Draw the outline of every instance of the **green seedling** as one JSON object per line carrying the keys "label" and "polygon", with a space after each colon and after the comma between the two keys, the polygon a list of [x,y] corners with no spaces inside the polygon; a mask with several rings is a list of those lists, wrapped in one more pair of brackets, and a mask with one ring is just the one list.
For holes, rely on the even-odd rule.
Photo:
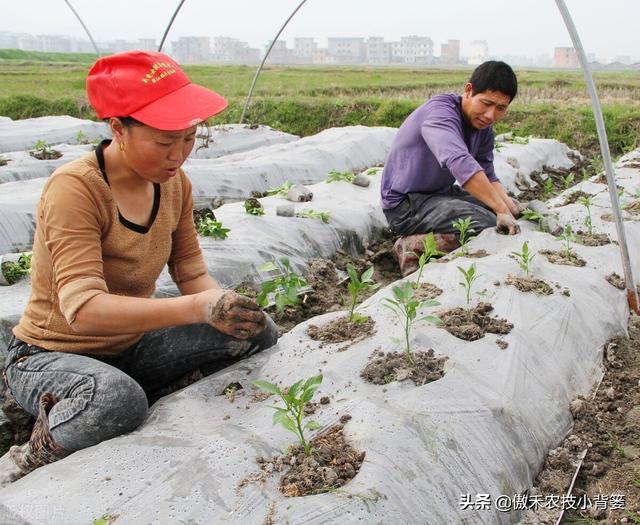
{"label": "green seedling", "polygon": [[330,183],[342,181],[351,183],[355,180],[356,176],[353,172],[340,172],[335,170],[329,171],[329,173],[325,182]]}
{"label": "green seedling", "polygon": [[446,253],[438,250],[433,232],[430,232],[423,240],[423,251],[418,260],[419,268],[419,272],[416,280],[414,284],[414,289],[418,289],[420,286],[420,282],[425,265],[430,261],[430,259],[436,256],[440,256]]}
{"label": "green seedling", "polygon": [[546,198],[551,197],[554,193],[554,186],[551,177],[547,178],[543,186],[543,193]]}
{"label": "green seedling", "polygon": [[22,253],[16,262],[9,261],[2,263],[2,267],[1,270],[7,283],[10,285],[15,283],[25,276],[31,274],[31,261],[32,253]]}
{"label": "green seedling", "polygon": [[244,207],[247,213],[256,216],[260,216],[265,214],[264,209],[262,205],[258,199],[254,198],[250,198],[244,201]]}
{"label": "green seedling", "polygon": [[514,135],[509,139],[511,143],[525,145],[529,143],[531,137],[529,136],[518,136]]}
{"label": "green seedling", "polygon": [[530,264],[536,254],[529,251],[528,241],[525,241],[523,244],[520,252],[511,252],[515,259],[516,258],[518,262],[520,267],[524,273],[527,278],[529,275]]}
{"label": "green seedling", "polygon": [[76,134],[75,135],[75,139],[77,144],[88,144],[89,142],[86,135],[82,130],[78,130]]}
{"label": "green seedling", "polygon": [[[419,319],[416,319],[418,309],[426,306],[431,307],[438,306],[440,303],[432,299],[420,301],[414,297],[414,289],[410,282],[404,282],[400,285],[391,287],[395,299],[385,298],[386,303],[385,306],[394,312],[404,327],[404,333],[405,355],[407,362],[412,367],[415,363],[410,345],[410,336],[413,325],[416,320],[421,320],[425,320],[434,324],[440,324],[441,320],[434,316],[424,316]],[[398,342],[403,340],[399,339]]]}
{"label": "green seedling", "polygon": [[362,324],[369,318],[354,311],[357,303],[358,295],[362,292],[369,290],[374,290],[381,285],[374,283],[372,278],[374,270],[373,266],[362,273],[360,277],[359,277],[355,268],[351,263],[347,263],[347,270],[350,280],[347,287],[350,295],[350,301],[351,299],[348,321],[355,324]]}
{"label": "green seedling", "polygon": [[565,257],[569,260],[573,260],[573,251],[572,253],[570,242],[576,239],[572,228],[570,224],[567,224],[564,229],[562,234],[558,237],[565,243]]}
{"label": "green seedling", "polygon": [[606,436],[608,439],[608,444],[611,449],[616,451],[622,458],[626,457],[625,451],[619,440],[616,435],[610,432],[606,432]]}
{"label": "green seedling", "polygon": [[286,392],[282,390],[275,384],[262,380],[256,380],[252,382],[254,386],[266,392],[277,395],[285,402],[285,408],[277,407],[272,407],[275,411],[273,418],[273,424],[277,424],[296,435],[307,456],[311,456],[312,452],[312,448],[305,438],[305,430],[315,430],[321,427],[316,421],[307,421],[303,426],[304,409],[306,404],[310,402],[314,394],[322,382],[323,378],[322,374],[310,378],[305,381],[301,380],[290,386]]}
{"label": "green seedling", "polygon": [[525,209],[520,216],[526,220],[537,223],[539,230],[542,230],[544,215],[529,209]]}
{"label": "green seedling", "polygon": [[307,285],[306,281],[290,268],[290,263],[288,257],[280,257],[278,266],[275,261],[266,263],[260,267],[260,271],[270,272],[279,271],[277,276],[261,283],[260,290],[256,297],[256,301],[259,306],[264,307],[268,305],[268,295],[274,293],[274,301],[278,312],[281,314],[286,306],[297,306],[299,302],[299,293],[301,288]]}
{"label": "green seedling", "polygon": [[573,184],[575,180],[575,175],[572,173],[570,173],[564,177],[563,178],[564,189],[566,190],[573,185]]}
{"label": "green seedling", "polygon": [[59,158],[62,154],[58,151],[54,150],[47,144],[42,140],[38,140],[35,144],[33,150],[29,152],[31,156],[40,160],[53,159]]}
{"label": "green seedling", "polygon": [[582,181],[584,182],[589,180],[591,175],[590,175],[589,171],[585,168],[583,168],[581,169]]}
{"label": "green seedling", "polygon": [[499,151],[504,148],[504,143],[500,142],[495,142],[494,147],[495,150],[498,151]]}
{"label": "green seedling", "polygon": [[372,175],[376,175],[382,168],[378,167],[373,167],[371,168],[370,168],[365,171],[365,175],[372,176]]}
{"label": "green seedling", "polygon": [[220,239],[224,239],[228,237],[228,234],[231,230],[228,228],[223,227],[222,223],[216,220],[209,216],[206,216],[201,218],[197,219],[197,229],[199,234],[203,236],[207,236],[216,238]]}
{"label": "green seedling", "polygon": [[451,224],[459,233],[460,251],[460,255],[469,255],[468,246],[469,234],[476,232],[470,225],[475,222],[470,216],[463,219],[461,218]]}
{"label": "green seedling", "polygon": [[110,514],[105,514],[102,516],[94,520],[93,521],[92,525],[109,525],[115,521],[117,517],[118,516],[108,515]]}
{"label": "green seedling", "polygon": [[584,206],[586,210],[586,215],[583,223],[587,228],[589,235],[592,235],[593,231],[592,222],[591,209],[590,209],[593,202],[593,196],[581,196],[578,201]]}
{"label": "green seedling", "polygon": [[273,188],[269,188],[266,192],[267,196],[271,196],[278,195],[286,197],[293,185],[292,181],[286,180],[282,185]]}
{"label": "green seedling", "polygon": [[474,262],[469,268],[465,269],[459,265],[457,268],[462,274],[464,280],[459,282],[460,286],[465,290],[467,307],[469,307],[471,300],[471,291],[473,283],[477,278],[476,267]]}
{"label": "green seedling", "polygon": [[305,218],[318,219],[325,223],[328,223],[332,215],[328,212],[317,212],[312,209],[307,209],[309,210],[305,210],[298,212],[296,212],[295,216],[301,218]]}

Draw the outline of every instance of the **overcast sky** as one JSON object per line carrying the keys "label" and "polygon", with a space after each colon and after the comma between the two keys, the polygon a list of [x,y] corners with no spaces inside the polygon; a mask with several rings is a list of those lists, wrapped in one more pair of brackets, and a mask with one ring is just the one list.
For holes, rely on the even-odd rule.
{"label": "overcast sky", "polygon": [[[461,40],[463,56],[471,40],[488,40],[490,55],[551,55],[555,46],[572,45],[554,0],[448,0],[440,1],[418,0],[308,0],[280,36],[292,47],[293,37],[314,36],[323,47],[328,36],[382,36],[389,41],[413,34],[431,37],[435,44],[434,53],[440,55],[440,44],[449,39]],[[263,47],[301,0],[186,0],[169,34],[168,41],[181,36],[232,36],[249,42],[252,47]],[[640,38],[637,31],[640,18],[640,0],[566,0],[587,52],[594,52],[600,59],[627,55],[640,61]],[[71,0],[72,4],[82,17],[96,40],[155,38],[158,43],[179,0],[110,0],[104,3],[93,0]],[[41,34],[61,34],[83,37],[83,30],[63,0],[2,0],[5,7],[0,18],[0,30]]]}

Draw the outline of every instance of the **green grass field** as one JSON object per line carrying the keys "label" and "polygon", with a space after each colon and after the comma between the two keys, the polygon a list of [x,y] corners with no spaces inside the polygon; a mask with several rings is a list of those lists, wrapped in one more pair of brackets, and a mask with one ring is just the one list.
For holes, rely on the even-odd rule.
{"label": "green grass field", "polygon": [[[470,74],[471,68],[443,69],[425,68],[321,67],[291,67],[269,66],[262,72],[246,122],[265,124],[300,135],[316,133],[328,127],[358,124],[399,126],[409,113],[432,95],[443,92],[460,92]],[[85,75],[93,60],[91,55],[32,53],[0,50],[0,114],[16,119],[47,115],[68,114],[84,118],[96,118],[85,96]],[[517,134],[556,138],[589,155],[597,155],[598,147],[591,107],[581,72],[546,70],[517,70],[520,85],[518,96],[511,106],[507,118],[495,127],[498,132],[513,131]],[[639,146],[640,132],[640,72],[608,72],[595,74],[608,131],[610,146],[615,156]],[[220,92],[230,100],[229,110],[215,119],[215,123],[238,122],[256,68],[246,66],[219,66],[199,65],[184,67],[192,80]]]}

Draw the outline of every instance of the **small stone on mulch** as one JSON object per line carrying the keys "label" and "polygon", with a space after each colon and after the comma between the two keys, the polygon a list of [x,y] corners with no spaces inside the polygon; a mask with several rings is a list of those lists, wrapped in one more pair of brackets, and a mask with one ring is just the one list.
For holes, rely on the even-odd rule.
{"label": "small stone on mulch", "polygon": [[355,323],[349,322],[348,317],[344,316],[332,320],[326,324],[319,326],[314,324],[310,325],[307,331],[308,335],[314,340],[326,343],[338,343],[346,341],[350,341],[353,343],[371,336],[375,333],[375,321],[369,317],[362,323]]}
{"label": "small stone on mulch", "polygon": [[508,342],[500,338],[496,340],[496,342],[497,346],[501,349],[504,350],[508,348],[509,344]]}
{"label": "small stone on mulch", "polygon": [[519,290],[523,292],[533,292],[539,295],[548,295],[553,294],[553,289],[543,280],[530,277],[516,277],[509,274],[504,284],[515,286]]}
{"label": "small stone on mulch", "polygon": [[576,254],[574,252],[570,252],[571,256],[568,258],[565,251],[561,251],[544,250],[539,252],[547,258],[550,263],[556,264],[574,266],[579,267],[583,267],[586,265],[586,261],[585,261]]}
{"label": "small stone on mulch", "polygon": [[494,318],[490,317],[490,313],[494,309],[489,303],[481,302],[475,308],[467,309],[458,307],[439,313],[438,316],[442,322],[441,327],[456,337],[469,341],[473,341],[482,338],[487,333],[491,333],[504,335],[509,333],[513,327],[513,324],[504,319]]}
{"label": "small stone on mulch", "polygon": [[405,353],[393,352],[386,353],[382,352],[374,352],[370,361],[361,372],[361,377],[365,380],[374,384],[382,385],[395,381],[410,379],[418,386],[438,380],[444,376],[444,364],[449,359],[445,356],[435,356],[433,348],[426,351],[412,352],[413,364],[408,363]]}

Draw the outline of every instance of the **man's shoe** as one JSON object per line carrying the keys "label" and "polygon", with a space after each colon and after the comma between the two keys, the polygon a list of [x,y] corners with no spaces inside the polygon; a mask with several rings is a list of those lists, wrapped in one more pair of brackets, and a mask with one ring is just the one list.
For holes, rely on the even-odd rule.
{"label": "man's shoe", "polygon": [[58,445],[54,440],[49,431],[48,414],[57,401],[54,395],[50,393],[45,393],[40,397],[39,408],[39,414],[33,428],[30,440],[25,444],[18,446],[13,446],[0,460],[0,488],[19,479],[39,467],[56,461],[68,455],[68,452]]}

